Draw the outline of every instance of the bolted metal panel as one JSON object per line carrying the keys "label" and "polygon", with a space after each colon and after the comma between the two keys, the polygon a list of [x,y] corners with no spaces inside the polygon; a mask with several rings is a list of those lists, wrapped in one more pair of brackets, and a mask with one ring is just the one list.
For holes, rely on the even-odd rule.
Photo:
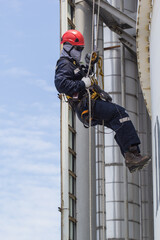
{"label": "bolted metal panel", "polygon": [[[68,105],[64,100],[64,98],[62,98],[61,103],[61,210],[61,240],[70,238],[69,237],[69,199],[68,197],[69,187],[68,185],[69,179],[68,168],[69,170],[68,161]],[[61,1],[60,2],[60,34],[62,35],[67,29],[67,2]]]}
{"label": "bolted metal panel", "polygon": [[152,157],[153,175],[153,189],[154,211],[154,238],[155,240],[159,240],[160,232],[160,177],[160,147],[159,149],[160,143],[160,123],[159,125],[160,117],[160,104],[159,83],[160,69],[159,65],[160,53],[160,28],[157,27],[159,22],[160,22],[160,0],[152,1],[153,4],[152,9],[153,7],[151,23],[150,44],[150,67],[151,87],[152,119],[152,145],[153,153]]}
{"label": "bolted metal panel", "polygon": [[[141,199],[141,235],[142,239],[154,239],[153,232],[153,205],[152,184],[152,166],[150,163],[150,165],[146,167],[142,172],[141,170],[140,177],[141,189],[140,193]],[[147,154],[151,155],[152,150],[151,145],[151,123],[150,118],[147,111],[142,92],[140,86],[139,87],[139,100],[140,98],[139,105],[139,116],[140,114],[139,123],[139,135],[142,143],[141,146],[141,150],[142,154]]]}
{"label": "bolted metal panel", "polygon": [[[139,178],[137,173],[131,174],[128,171],[128,180],[123,172],[127,170],[123,166],[124,160],[116,143],[114,139],[113,133],[111,134],[105,134],[105,147],[106,165],[105,169],[106,181],[106,213],[107,235],[108,239],[140,239],[140,213],[139,190]],[[136,128],[138,127],[137,110],[138,112],[137,105],[138,100],[137,96],[138,92],[137,81],[137,66],[134,58],[126,49],[125,53],[124,64],[125,92],[125,97],[126,107],[133,122]],[[120,48],[119,47],[109,50],[104,53],[105,61],[105,85],[107,92],[109,86],[109,91],[112,95],[114,102],[121,103],[121,75],[122,71],[121,66],[121,55]],[[118,37],[115,33],[110,32],[109,30],[105,28],[104,33],[104,47],[117,46],[120,44]],[[127,8],[134,13],[136,11],[135,6],[135,2],[131,1],[129,7],[127,3]],[[124,198],[124,176],[129,184],[126,187],[126,192],[127,196]],[[109,1],[112,5],[117,6],[117,1]],[[124,8],[125,10],[125,3]]]}
{"label": "bolted metal panel", "polygon": [[152,11],[151,0],[147,0],[144,2],[143,0],[139,0],[138,10],[137,21],[136,34],[137,54],[137,58],[139,75],[141,86],[146,104],[150,118],[151,116],[151,98],[150,79],[150,51],[149,47],[150,41],[149,43],[150,31],[151,13]]}

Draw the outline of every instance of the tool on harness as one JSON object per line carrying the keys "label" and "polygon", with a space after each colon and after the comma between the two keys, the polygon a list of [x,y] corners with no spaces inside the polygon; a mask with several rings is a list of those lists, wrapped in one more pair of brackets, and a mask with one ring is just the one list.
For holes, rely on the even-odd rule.
{"label": "tool on harness", "polygon": [[[89,110],[85,110],[81,113],[81,117],[84,127],[87,128],[89,127]],[[92,117],[91,120],[92,122]]]}
{"label": "tool on harness", "polygon": [[[106,92],[100,88],[97,84],[94,83],[90,89],[91,99],[91,124],[92,126],[96,125],[97,120],[93,118],[94,110],[94,105],[97,99],[100,98],[104,101],[106,101],[111,102],[112,100],[111,96]],[[86,93],[79,102],[76,107],[77,111],[78,114],[80,119],[83,123],[85,127],[89,127],[89,98],[88,93]]]}
{"label": "tool on harness", "polygon": [[90,57],[91,59],[91,66],[95,65],[94,64],[98,62],[99,56],[99,52],[98,51],[94,51],[92,54],[92,55],[89,53],[86,54],[85,59],[86,64],[89,66],[90,62]]}
{"label": "tool on harness", "polygon": [[101,89],[99,85],[95,84],[92,86],[93,89],[99,96],[102,100],[110,102],[112,101],[112,98],[108,93]]}
{"label": "tool on harness", "polygon": [[[76,107],[76,111],[79,118],[82,123],[83,123],[84,127],[89,127],[89,98],[88,93],[86,93],[79,102]],[[91,113],[92,113],[93,113],[93,110],[96,99],[100,97],[99,96],[95,91],[92,91],[91,94]],[[92,114],[91,115],[91,122],[92,126],[95,125],[95,120],[93,118]]]}
{"label": "tool on harness", "polygon": [[103,91],[104,89],[104,80],[103,65],[103,61],[102,57],[99,56],[99,58],[97,63],[96,74],[98,80],[99,74],[101,77],[101,84]]}

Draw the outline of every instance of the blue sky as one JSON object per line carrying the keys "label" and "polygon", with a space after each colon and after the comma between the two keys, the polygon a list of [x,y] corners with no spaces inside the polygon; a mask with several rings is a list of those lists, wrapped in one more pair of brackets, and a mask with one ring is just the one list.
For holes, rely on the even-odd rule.
{"label": "blue sky", "polygon": [[53,82],[54,70],[59,54],[59,20],[59,0],[47,0],[43,1],[35,0],[0,0],[0,239],[7,240],[46,240],[60,239],[60,214],[57,207],[60,206],[60,155],[59,151],[60,147],[60,112],[59,100]]}

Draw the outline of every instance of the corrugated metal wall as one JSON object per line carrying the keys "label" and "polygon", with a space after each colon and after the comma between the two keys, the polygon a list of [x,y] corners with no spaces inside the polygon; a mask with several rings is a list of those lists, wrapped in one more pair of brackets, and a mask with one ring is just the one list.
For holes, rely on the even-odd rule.
{"label": "corrugated metal wall", "polygon": [[[124,160],[114,139],[114,133],[105,134],[105,165],[106,187],[106,217],[107,239],[153,239],[153,227],[151,211],[149,215],[150,208],[152,210],[152,195],[147,192],[152,190],[151,177],[151,168],[147,168],[140,173],[129,174],[129,170],[125,175],[126,168],[123,166]],[[147,151],[147,147],[151,146],[150,121],[146,113],[144,116],[144,110],[146,112],[144,101],[141,96],[142,94],[139,85],[137,73],[137,65],[136,60],[126,49],[124,58],[125,79],[126,89],[125,87],[126,107],[135,127],[140,134],[140,138],[142,139],[142,153],[151,152],[151,148]],[[108,90],[112,95],[114,103],[122,103],[121,94],[121,52],[119,47],[115,49],[104,51],[105,88],[107,92]],[[104,30],[104,47],[108,47],[117,45],[121,45],[116,34],[115,34],[105,27]],[[136,7],[137,1],[124,1],[124,10],[127,14],[138,11]],[[110,1],[114,6],[119,7],[119,1]],[[126,180],[128,187],[125,189]],[[110,130],[106,130],[106,133],[110,132]],[[125,220],[127,220],[127,224],[125,224]]]}

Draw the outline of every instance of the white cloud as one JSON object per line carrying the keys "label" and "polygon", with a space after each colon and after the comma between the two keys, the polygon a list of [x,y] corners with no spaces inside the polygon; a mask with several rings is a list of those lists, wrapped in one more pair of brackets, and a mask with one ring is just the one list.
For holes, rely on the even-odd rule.
{"label": "white cloud", "polygon": [[24,240],[33,239],[34,235],[36,240],[51,239],[59,239],[60,218],[60,214],[58,211],[58,206],[60,206],[60,190],[59,186],[54,181],[59,181],[58,177],[54,177],[51,175],[44,175],[39,172],[39,175],[35,175],[32,171],[29,175],[22,171],[21,173],[15,172],[13,168],[9,178],[7,176],[9,175],[3,175],[3,182],[0,173],[0,185],[1,191],[0,196],[0,238],[4,240]]}
{"label": "white cloud", "polygon": [[[55,1],[45,2],[43,5],[41,1],[0,0],[0,14],[5,25],[4,31],[4,42],[6,40],[6,48],[4,47],[0,57],[1,67],[0,71],[1,87],[1,101],[7,105],[0,106],[0,239],[7,240],[43,240],[60,239],[60,213],[56,210],[60,204],[60,188],[59,149],[56,148],[59,146],[59,111],[57,103],[50,103],[53,99],[54,88],[51,82],[52,74],[50,69],[44,69],[44,65],[49,65],[53,58],[50,53],[54,51],[49,51],[49,55],[44,56],[39,60],[32,62],[26,51],[35,51],[35,46],[34,41],[30,42],[30,40],[42,35],[42,27],[49,26],[51,20],[50,16],[40,23],[42,13],[48,13],[53,16],[50,3],[53,5]],[[37,49],[41,43],[44,45],[46,41],[38,43]],[[12,36],[12,41],[7,40],[9,36]],[[21,61],[22,54],[25,58]],[[34,11],[38,6],[38,12]],[[39,102],[43,102],[43,105]]]}
{"label": "white cloud", "polygon": [[0,235],[3,240],[13,240],[13,238],[19,240],[24,240],[33,239],[34,234],[34,239],[40,240],[47,239],[58,239],[58,231],[60,220],[60,214],[57,207],[59,203],[59,191],[49,188],[33,185],[29,186],[30,182],[26,182],[22,180],[22,183],[16,183],[19,190],[18,195],[16,197],[17,191],[12,185],[11,191],[11,195],[7,195],[7,192],[2,192],[2,199],[0,199],[1,210],[0,211]]}
{"label": "white cloud", "polygon": [[30,72],[25,69],[16,67],[12,67],[10,68],[9,68],[5,70],[1,70],[0,73],[1,76],[18,77],[18,78],[21,77],[28,77],[33,76],[33,73]]}
{"label": "white cloud", "polygon": [[37,76],[33,73],[29,71],[26,69],[19,67],[12,67],[7,69],[1,70],[0,69],[0,74],[1,78],[8,77],[21,79],[23,78],[23,82],[25,77],[25,82],[28,84],[36,86],[45,91],[48,92],[55,94],[57,93],[57,91],[54,86],[53,81],[51,82],[45,81],[47,80],[37,78]]}
{"label": "white cloud", "polygon": [[[33,129],[33,124],[31,129],[28,128],[29,124],[26,126],[24,123],[24,130],[23,128],[23,124],[20,124],[19,129],[18,127],[3,129],[0,130],[0,138],[4,140],[0,142],[0,147],[2,148],[1,153],[1,155],[5,156],[14,154],[15,156],[18,154],[23,156],[23,152],[25,152],[25,156],[32,158],[34,154],[34,157],[39,158],[45,157],[45,159],[48,158],[58,157],[59,152],[57,150],[57,139],[56,140],[55,138],[56,145],[54,142],[54,136],[51,136],[53,135],[49,133],[48,134],[49,128],[53,128],[51,125],[42,123],[39,122],[39,125],[38,125],[36,129],[38,129],[38,126],[40,130],[38,130]],[[47,126],[48,130],[43,130],[40,128],[44,126]],[[58,138],[57,133],[56,133],[55,137]],[[13,122],[12,125],[14,124]],[[59,136],[59,131],[58,134]]]}
{"label": "white cloud", "polygon": [[[60,229],[60,214],[57,209],[60,205],[60,170],[59,149],[57,149],[57,144],[59,132],[59,119],[55,116],[53,111],[41,104],[37,102],[30,106],[24,105],[22,109],[17,112],[7,110],[6,106],[0,106],[0,126],[1,124],[0,133],[0,189],[0,238],[4,240],[29,240],[34,238],[34,240],[55,239],[59,239]],[[25,109],[30,109],[26,113]],[[37,111],[33,113],[36,107]]]}
{"label": "white cloud", "polygon": [[53,175],[51,176],[59,175],[60,169],[59,170],[59,165],[49,164],[45,165],[47,164],[45,162],[41,163],[29,163],[27,162],[21,166],[21,171],[30,173],[37,174],[35,175],[40,174],[49,176]]}
{"label": "white cloud", "polygon": [[30,80],[30,83],[37,86],[43,90],[48,92],[55,93],[56,91],[53,85],[49,85],[49,83],[47,83],[47,81],[43,79],[32,79],[34,80]]}
{"label": "white cloud", "polygon": [[[23,130],[27,129],[27,132],[34,129],[34,130],[39,129],[39,131],[42,129],[46,128],[50,128],[53,132],[55,128],[56,129],[58,133],[60,126],[60,119],[59,114],[60,106],[58,101],[47,105],[47,107],[45,104],[38,102],[33,103],[29,105],[20,103],[19,108],[19,112],[9,111],[8,112],[5,105],[0,106],[0,113],[1,115],[0,120],[0,124],[9,127],[13,127],[9,131],[18,131],[19,133],[19,129]],[[14,130],[14,125],[16,128],[16,130]],[[5,132],[6,130],[7,128],[5,128]]]}
{"label": "white cloud", "polygon": [[51,142],[45,141],[44,140],[37,137],[35,133],[35,137],[33,133],[33,138],[32,138],[25,136],[19,137],[21,136],[14,136],[3,138],[3,144],[5,144],[14,148],[18,147],[24,150],[37,151],[46,151],[52,149],[53,145]]}
{"label": "white cloud", "polygon": [[57,117],[53,115],[49,115],[45,114],[47,115],[43,115],[37,116],[39,115],[32,116],[28,115],[28,116],[23,117],[22,121],[24,125],[24,127],[28,127],[30,130],[31,126],[33,128],[38,128],[51,127],[53,128],[53,124],[55,126],[56,123],[56,126],[59,125],[59,119],[57,115]]}

